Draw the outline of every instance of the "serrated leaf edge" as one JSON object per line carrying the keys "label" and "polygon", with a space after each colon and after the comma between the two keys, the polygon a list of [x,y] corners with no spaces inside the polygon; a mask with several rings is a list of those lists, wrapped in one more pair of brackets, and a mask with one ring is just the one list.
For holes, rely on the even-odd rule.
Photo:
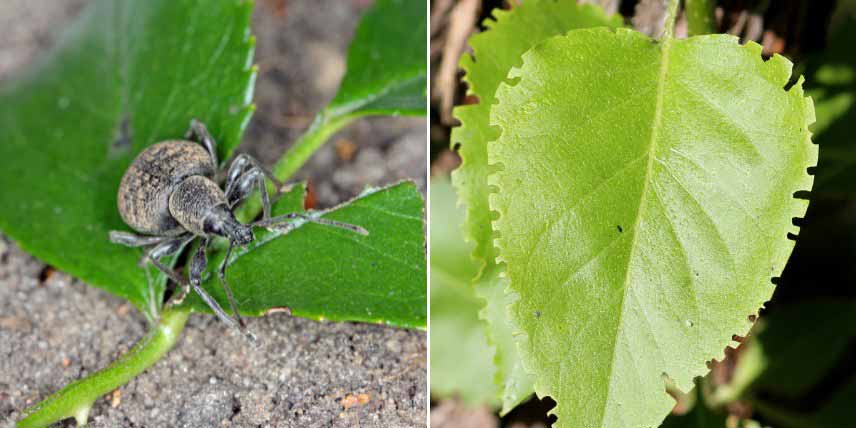
{"label": "serrated leaf edge", "polygon": [[[794,91],[804,100],[805,120],[803,127],[807,134],[803,143],[809,143],[812,165],[808,166],[803,177],[803,188],[795,189],[791,196],[797,202],[791,205],[792,229],[783,238],[788,241],[792,251],[800,229],[795,223],[804,218],[808,206],[809,200],[798,196],[799,192],[811,192],[814,180],[814,174],[811,170],[817,166],[818,158],[818,145],[811,140],[812,132],[808,129],[816,120],[812,98],[805,95],[803,85],[805,78],[801,75],[791,88],[783,90],[787,93]],[[509,318],[516,329],[513,335],[525,370],[535,378],[535,393],[540,398],[552,395],[552,389],[543,378],[537,375],[537,368],[526,356],[526,344],[529,340],[528,333],[521,328],[512,310],[513,303],[506,308]],[[504,169],[501,163],[489,164],[491,171],[488,175],[490,208],[493,218],[491,225],[494,235],[493,245],[496,256],[495,263],[502,265],[508,262],[502,256],[503,250],[502,237],[497,225],[501,221],[502,211],[495,207],[494,196],[502,191],[495,175]],[[791,78],[793,65],[787,58],[775,53],[768,61],[762,58],[762,46],[751,40],[742,46],[738,37],[724,34],[712,34],[692,37],[696,38],[721,38],[749,51],[762,67],[781,67]],[[725,349],[730,346],[736,347],[739,343],[734,340],[734,335],[745,337],[755,322],[747,322],[744,328],[728,338],[720,339],[722,351],[704,361],[703,369],[690,376],[694,379],[703,376],[707,371],[707,364],[712,361],[721,361],[725,359]],[[520,81],[523,66],[531,52],[531,48],[523,57],[523,63],[511,69],[508,76],[498,87],[513,87]],[[565,34],[549,38],[536,46],[543,45],[553,39],[564,37],[575,31],[606,31],[615,33],[635,31],[630,29],[601,27],[602,28],[573,30]],[[512,288],[512,281],[503,270],[498,276],[505,278],[507,285],[505,291],[517,302],[521,296]],[[775,287],[785,266],[776,266],[776,272],[770,276],[770,283]],[[491,126],[498,130],[500,137],[486,143],[496,144],[504,131],[503,127],[491,121]],[[759,309],[754,311],[755,320],[770,298],[754,305]],[[558,417],[558,411],[562,403],[557,400],[557,405],[547,413]],[[501,104],[501,100],[497,99],[493,106]],[[788,82],[780,82],[784,86]]]}
{"label": "serrated leaf edge", "polygon": [[[465,218],[461,227],[465,240],[475,244],[470,256],[477,265],[477,273],[471,282],[472,286],[484,279],[485,271],[495,262],[500,272],[496,278],[504,278],[504,265],[500,262],[485,259],[481,254],[489,252],[495,255],[498,254],[495,247],[488,251],[485,246],[493,246],[492,242],[482,242],[476,236],[475,227],[476,208],[468,206],[459,195],[456,206],[465,208]],[[506,398],[507,386],[505,380],[508,375],[502,371],[503,361],[501,354],[497,350],[497,342],[489,325],[490,321],[487,315],[487,300],[476,292],[476,298],[482,301],[478,319],[482,321],[488,344],[494,351],[495,372],[493,382],[498,388],[499,398],[502,405],[500,412],[501,417],[512,410],[512,406],[518,404],[509,402]],[[484,33],[477,33],[470,37],[468,41],[473,53],[464,53],[459,60],[459,66],[464,72],[461,81],[466,84],[466,95],[477,96],[482,103],[481,91],[477,83],[470,78],[476,58],[483,50],[488,51],[496,47],[489,45]],[[509,20],[514,19],[521,8],[539,6],[534,1],[516,5],[512,4],[512,8],[508,10],[496,8],[492,10],[489,16],[482,21],[482,25],[489,31],[498,31]],[[619,14],[610,15],[602,8],[594,4],[580,4],[575,4],[578,13],[591,13],[618,27],[623,19]],[[457,195],[476,193],[470,192],[463,176],[470,162],[461,155],[461,165],[452,172],[452,183]],[[456,129],[460,130],[468,128],[468,122],[463,116],[465,111],[476,108],[477,104],[456,106],[453,110],[453,116],[461,123],[452,132],[450,146],[456,151],[455,145],[462,144],[456,136]],[[497,235],[491,224],[490,235],[495,239]],[[497,172],[488,164],[488,175]],[[524,366],[524,370],[530,376],[534,377],[533,372]],[[484,141],[486,145],[496,140]]]}

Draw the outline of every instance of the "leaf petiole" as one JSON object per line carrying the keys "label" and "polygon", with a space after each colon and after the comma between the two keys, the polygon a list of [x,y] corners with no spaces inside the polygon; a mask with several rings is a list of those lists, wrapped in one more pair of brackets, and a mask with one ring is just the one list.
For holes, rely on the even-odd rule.
{"label": "leaf petiole", "polygon": [[664,25],[663,33],[661,37],[661,41],[672,39],[674,36],[674,29],[677,17],[678,10],[679,8],[680,0],[668,0],[668,6],[666,15]]}
{"label": "leaf petiole", "polygon": [[174,346],[183,330],[190,312],[186,310],[171,308],[162,312],[160,320],[148,334],[134,345],[132,349],[105,368],[66,386],[37,404],[23,411],[26,417],[18,422],[18,428],[32,428],[45,427],[62,419],[74,417],[78,425],[85,425],[92,405],[98,398],[123,385],[157,362]]}

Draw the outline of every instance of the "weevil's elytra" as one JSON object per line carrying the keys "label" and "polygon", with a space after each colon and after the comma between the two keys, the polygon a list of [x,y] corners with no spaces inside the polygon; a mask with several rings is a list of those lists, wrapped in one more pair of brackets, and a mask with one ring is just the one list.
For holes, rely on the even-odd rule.
{"label": "weevil's elytra", "polygon": [[216,168],[209,153],[198,143],[181,140],[171,140],[155,144],[140,153],[123,176],[118,191],[118,209],[123,220],[136,231],[147,234],[159,234],[169,236],[177,236],[185,231],[169,210],[169,199],[174,190],[187,178],[193,176],[200,176],[213,179],[216,172]]}
{"label": "weevil's elytra", "polygon": [[[215,181],[218,163],[214,141],[202,123],[192,119],[186,138],[198,141],[170,140],[155,144],[140,153],[122,177],[118,192],[118,210],[125,223],[141,235],[118,231],[110,231],[111,242],[133,247],[147,248],[141,261],[153,265],[182,287],[182,291],[174,296],[171,303],[181,302],[191,287],[224,323],[237,328],[254,341],[256,337],[247,331],[225,277],[226,265],[233,247],[245,245],[253,241],[252,227],[289,228],[289,219],[300,218],[321,224],[343,228],[362,234],[369,234],[366,230],[357,226],[309,216],[303,213],[292,213],[270,217],[270,203],[265,184],[266,176],[280,188],[281,184],[254,159],[247,155],[237,155],[226,173],[224,190]],[[217,272],[235,318],[231,318],[201,286],[201,280],[207,266],[206,249],[213,236],[225,237],[231,242]],[[241,224],[235,217],[232,210],[236,204],[251,194],[257,188],[262,199],[263,219],[247,224]],[[190,260],[189,281],[159,261],[163,257],[175,254],[198,237],[202,241]]]}

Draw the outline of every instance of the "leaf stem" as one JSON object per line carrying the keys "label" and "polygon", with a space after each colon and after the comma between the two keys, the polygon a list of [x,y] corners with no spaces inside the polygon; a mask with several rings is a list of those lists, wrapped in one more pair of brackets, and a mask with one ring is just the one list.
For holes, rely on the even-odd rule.
{"label": "leaf stem", "polygon": [[685,0],[685,7],[688,23],[688,35],[691,36],[714,33],[716,31],[715,16],[715,2],[711,0]]}
{"label": "leaf stem", "polygon": [[280,180],[285,180],[291,177],[311,156],[330,137],[353,120],[357,116],[352,114],[336,115],[325,109],[318,114],[309,128],[280,159],[273,168],[272,173]]}
{"label": "leaf stem", "polygon": [[31,428],[44,427],[66,418],[74,417],[79,425],[86,424],[89,412],[95,400],[126,383],[161,359],[174,345],[182,332],[189,315],[189,311],[172,308],[163,312],[157,325],[128,352],[105,368],[66,386],[37,404],[23,411],[26,417],[18,422],[18,428]]}
{"label": "leaf stem", "polygon": [[668,40],[674,38],[674,30],[675,24],[677,17],[678,7],[680,3],[680,0],[668,0],[667,12],[665,19],[663,33],[660,40]]}

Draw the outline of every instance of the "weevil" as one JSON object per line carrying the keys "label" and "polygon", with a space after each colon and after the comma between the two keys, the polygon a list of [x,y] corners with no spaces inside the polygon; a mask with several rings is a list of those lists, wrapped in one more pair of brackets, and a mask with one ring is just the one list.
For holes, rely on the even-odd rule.
{"label": "weevil", "polygon": [[[170,305],[181,302],[192,288],[222,321],[231,328],[236,328],[253,342],[256,337],[246,328],[226,278],[227,263],[234,247],[247,245],[255,239],[253,227],[265,227],[269,229],[290,230],[293,219],[301,218],[307,221],[341,228],[365,235],[367,231],[362,227],[316,217],[303,213],[290,213],[271,217],[271,204],[265,180],[271,180],[279,190],[283,185],[255,159],[247,154],[240,154],[235,157],[227,170],[218,170],[218,161],[215,142],[204,124],[194,118],[183,140],[168,140],[149,146],[136,157],[122,177],[118,191],[118,211],[125,223],[137,232],[111,231],[108,236],[112,243],[145,249],[139,264],[145,268],[149,262],[182,288],[170,301]],[[202,276],[207,267],[206,249],[216,236],[227,238],[229,245],[217,272],[235,318],[229,316],[222,308],[201,286]],[[238,221],[233,211],[237,204],[252,194],[254,187],[258,189],[262,202],[262,219],[244,224]],[[161,258],[176,254],[197,238],[201,241],[190,259],[188,281],[161,262]],[[216,179],[225,171],[225,182],[222,190]]]}

